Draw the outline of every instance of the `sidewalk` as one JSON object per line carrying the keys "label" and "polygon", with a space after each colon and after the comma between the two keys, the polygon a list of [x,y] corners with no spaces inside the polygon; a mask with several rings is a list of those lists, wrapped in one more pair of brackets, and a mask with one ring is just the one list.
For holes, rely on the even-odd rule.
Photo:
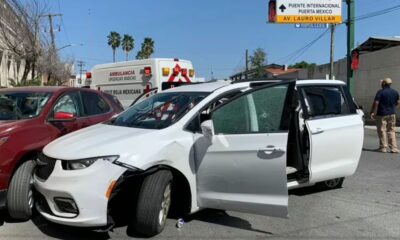
{"label": "sidewalk", "polygon": [[[376,132],[377,131],[377,127],[373,125],[366,125],[363,127],[367,130],[371,130]],[[400,127],[396,127],[396,134],[400,134]]]}

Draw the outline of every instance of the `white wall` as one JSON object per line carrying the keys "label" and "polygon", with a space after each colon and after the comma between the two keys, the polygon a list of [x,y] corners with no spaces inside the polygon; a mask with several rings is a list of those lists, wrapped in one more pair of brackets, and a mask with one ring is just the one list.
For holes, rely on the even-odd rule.
{"label": "white wall", "polygon": [[[363,106],[365,112],[369,117],[369,112],[376,93],[380,88],[380,79],[390,77],[393,81],[392,88],[400,92],[400,46],[399,46],[372,52],[360,54],[360,58],[359,69],[354,72],[355,93],[354,96],[358,103]],[[342,59],[335,62],[335,79],[347,81],[347,59]],[[316,67],[314,70],[309,73],[310,77],[314,79],[320,78],[325,79],[326,74],[329,74],[329,64],[325,64]],[[399,120],[400,118],[400,110],[396,113]]]}
{"label": "white wall", "polygon": [[371,106],[376,93],[380,88],[380,79],[384,78],[389,77],[393,80],[392,88],[398,91],[400,90],[400,46],[364,54],[360,56],[360,62],[359,69],[355,73],[355,80],[356,84],[355,93],[356,97],[360,103],[365,106],[364,109],[369,112]]}

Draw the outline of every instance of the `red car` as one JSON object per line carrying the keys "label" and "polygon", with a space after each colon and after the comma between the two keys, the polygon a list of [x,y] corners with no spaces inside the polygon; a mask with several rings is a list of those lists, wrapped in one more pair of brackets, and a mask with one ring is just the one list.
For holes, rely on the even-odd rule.
{"label": "red car", "polygon": [[31,179],[36,157],[40,154],[43,147],[58,137],[82,128],[105,121],[122,111],[123,107],[114,96],[89,89],[65,87],[24,87],[17,88],[0,89],[0,209],[7,207],[10,216],[17,219],[29,219],[32,213],[33,201],[33,192],[31,186]]}

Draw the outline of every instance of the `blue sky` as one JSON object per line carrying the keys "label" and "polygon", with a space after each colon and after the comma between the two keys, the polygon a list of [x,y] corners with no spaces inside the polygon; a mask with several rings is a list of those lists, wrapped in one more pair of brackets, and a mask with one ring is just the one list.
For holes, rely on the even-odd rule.
{"label": "blue sky", "polygon": [[[195,66],[197,76],[209,79],[212,71],[215,78],[227,78],[239,68],[243,67],[245,62],[244,54],[246,48],[251,52],[258,47],[263,48],[267,53],[268,63],[289,64],[303,60],[310,62],[325,63],[329,62],[329,34],[327,34],[302,55],[297,58],[283,58],[304,46],[322,33],[324,29],[297,29],[292,25],[266,24],[268,0],[203,0],[199,1],[169,0],[141,0],[53,0],[49,1],[51,12],[63,14],[62,21],[55,17],[55,25],[60,25],[62,32],[56,32],[57,48],[70,44],[84,44],[84,46],[72,46],[59,51],[64,58],[72,58],[76,60],[82,60],[86,62],[86,69],[90,70],[93,65],[112,61],[112,50],[107,44],[107,36],[110,31],[117,31],[122,35],[126,33],[132,35],[135,40],[135,48],[129,59],[134,59],[144,37],[151,37],[155,42],[155,53],[153,57],[174,57],[191,60]],[[356,22],[356,42],[361,43],[371,36],[400,36],[400,10],[384,15]],[[356,15],[361,15],[390,7],[399,4],[400,0],[356,0]],[[346,52],[346,28],[343,24],[337,28],[336,40],[335,59],[344,57]],[[125,59],[122,49],[118,49],[116,58],[121,62]]]}

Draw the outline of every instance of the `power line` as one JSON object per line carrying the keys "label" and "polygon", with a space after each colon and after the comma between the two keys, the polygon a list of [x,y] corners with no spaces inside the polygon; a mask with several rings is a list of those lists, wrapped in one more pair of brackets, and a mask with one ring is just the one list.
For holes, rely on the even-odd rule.
{"label": "power line", "polygon": [[291,58],[287,60],[287,64],[288,63],[294,62],[300,57],[307,51],[317,42],[326,35],[329,31],[329,29],[328,29],[325,31],[315,39],[303,48],[299,53],[295,55]]}
{"label": "power line", "polygon": [[354,19],[354,21],[358,21],[363,20],[374,17],[382,15],[395,11],[400,10],[400,5],[397,5],[384,9],[373,12],[372,12],[358,16],[357,15]]}
{"label": "power line", "polygon": [[[60,23],[63,29],[65,30],[63,31],[64,33],[68,44],[71,44],[67,30],[67,29],[64,23],[62,15],[60,18]],[[58,8],[60,13],[62,12],[61,9],[61,7],[60,0],[58,0]],[[73,53],[72,49],[69,49],[69,50],[71,54],[72,56],[73,54]]]}
{"label": "power line", "polygon": [[291,62],[291,61],[296,59],[306,52],[312,46],[319,40],[329,32],[329,29],[327,29],[319,35],[314,39],[304,46],[298,49],[284,57],[280,58],[274,61],[277,62],[282,61],[287,62]]}
{"label": "power line", "polygon": [[240,66],[245,57],[244,55],[241,55],[241,57],[239,61],[233,69],[232,74],[237,73],[235,72],[241,71],[238,69],[242,66]]}

